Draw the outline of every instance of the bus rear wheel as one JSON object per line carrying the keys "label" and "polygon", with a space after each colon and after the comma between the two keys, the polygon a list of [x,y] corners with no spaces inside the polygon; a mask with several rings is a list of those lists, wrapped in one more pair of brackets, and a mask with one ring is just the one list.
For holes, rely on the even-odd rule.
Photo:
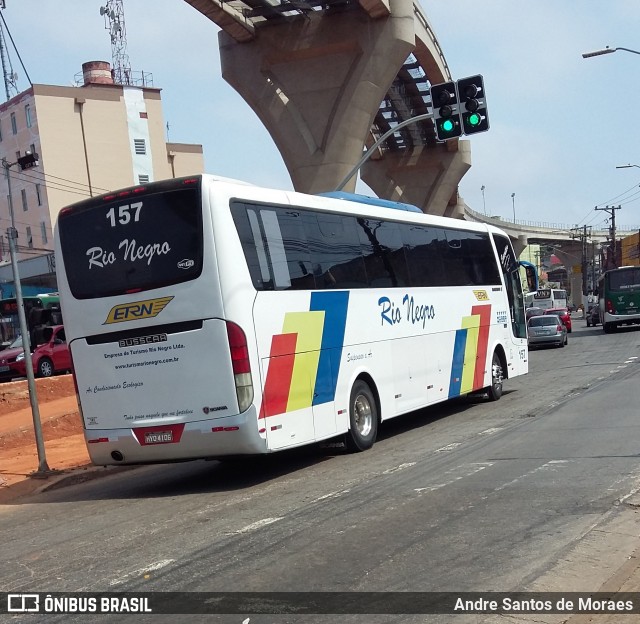
{"label": "bus rear wheel", "polygon": [[492,384],[486,389],[488,398],[491,401],[496,401],[501,398],[503,391],[503,378],[504,372],[502,362],[497,352],[494,352],[492,359],[491,374],[492,372]]}
{"label": "bus rear wheel", "polygon": [[361,380],[357,380],[352,388],[349,407],[350,428],[346,435],[346,444],[348,449],[353,452],[361,452],[372,447],[377,437],[378,419],[378,410],[375,396],[367,383]]}

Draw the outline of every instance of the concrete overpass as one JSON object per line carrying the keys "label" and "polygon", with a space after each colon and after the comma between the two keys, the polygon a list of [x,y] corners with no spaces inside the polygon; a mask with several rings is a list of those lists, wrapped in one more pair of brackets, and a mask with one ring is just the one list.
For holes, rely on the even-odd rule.
{"label": "concrete overpass", "polygon": [[[241,94],[268,130],[280,152],[296,190],[313,193],[334,190],[362,156],[363,149],[403,120],[431,111],[430,85],[452,79],[445,57],[422,8],[412,0],[184,0],[220,27],[218,37],[223,77]],[[361,177],[378,196],[412,203],[433,214],[462,217],[457,192],[459,182],[471,165],[469,141],[437,141],[432,120],[428,119],[395,132],[361,170]],[[355,177],[345,189],[355,189]]]}

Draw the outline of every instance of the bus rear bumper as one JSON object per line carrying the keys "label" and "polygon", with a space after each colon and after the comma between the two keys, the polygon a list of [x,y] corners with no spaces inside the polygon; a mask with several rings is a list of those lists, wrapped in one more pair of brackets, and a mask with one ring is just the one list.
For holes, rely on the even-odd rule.
{"label": "bus rear bumper", "polygon": [[626,324],[636,324],[640,323],[640,311],[628,314],[612,314],[605,311],[603,324],[607,323],[619,325]]}
{"label": "bus rear bumper", "polygon": [[120,465],[162,463],[187,460],[215,458],[229,456],[263,454],[267,452],[266,439],[259,434],[255,406],[243,413],[229,417],[162,426],[115,429],[91,429],[84,432],[90,459],[96,465]]}

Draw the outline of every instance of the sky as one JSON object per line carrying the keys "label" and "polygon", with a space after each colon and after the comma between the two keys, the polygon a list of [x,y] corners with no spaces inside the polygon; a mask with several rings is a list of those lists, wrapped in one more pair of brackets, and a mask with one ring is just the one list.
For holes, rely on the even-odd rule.
{"label": "sky", "polygon": [[[640,52],[640,3],[636,0],[493,0],[484,3],[473,0],[419,0],[439,42],[454,80],[476,74],[483,74],[491,129],[466,138],[471,142],[472,166],[460,183],[460,195],[477,212],[558,228],[608,228],[609,213],[595,207],[621,206],[615,213],[618,228],[640,228],[640,80],[640,54],[619,50],[612,54],[584,59],[582,53],[604,48],[623,47]],[[170,142],[203,144],[206,172],[276,188],[293,189],[290,177],[272,139],[248,104],[221,78],[217,26],[183,0],[124,0],[128,55],[132,69],[153,74],[153,86],[161,88],[164,113]],[[32,83],[72,86],[84,61],[111,60],[111,44],[100,9],[105,0],[5,0],[4,18],[18,55],[7,37],[9,61],[18,78],[17,87],[23,92]],[[358,183],[357,191],[372,194],[366,185]],[[629,164],[638,166],[622,169],[616,167]]]}

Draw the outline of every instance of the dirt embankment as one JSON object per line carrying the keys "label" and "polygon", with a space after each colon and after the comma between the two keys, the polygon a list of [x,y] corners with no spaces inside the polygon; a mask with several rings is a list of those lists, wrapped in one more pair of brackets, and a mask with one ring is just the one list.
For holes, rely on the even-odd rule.
{"label": "dirt embankment", "polygon": [[[38,471],[40,459],[37,452],[34,429],[34,420],[27,380],[0,384],[0,504],[43,485],[42,479],[31,479],[30,474]],[[50,378],[36,379],[36,392],[39,415],[44,441],[46,465],[53,471],[61,471],[89,465],[75,393],[72,375],[64,375]]]}

